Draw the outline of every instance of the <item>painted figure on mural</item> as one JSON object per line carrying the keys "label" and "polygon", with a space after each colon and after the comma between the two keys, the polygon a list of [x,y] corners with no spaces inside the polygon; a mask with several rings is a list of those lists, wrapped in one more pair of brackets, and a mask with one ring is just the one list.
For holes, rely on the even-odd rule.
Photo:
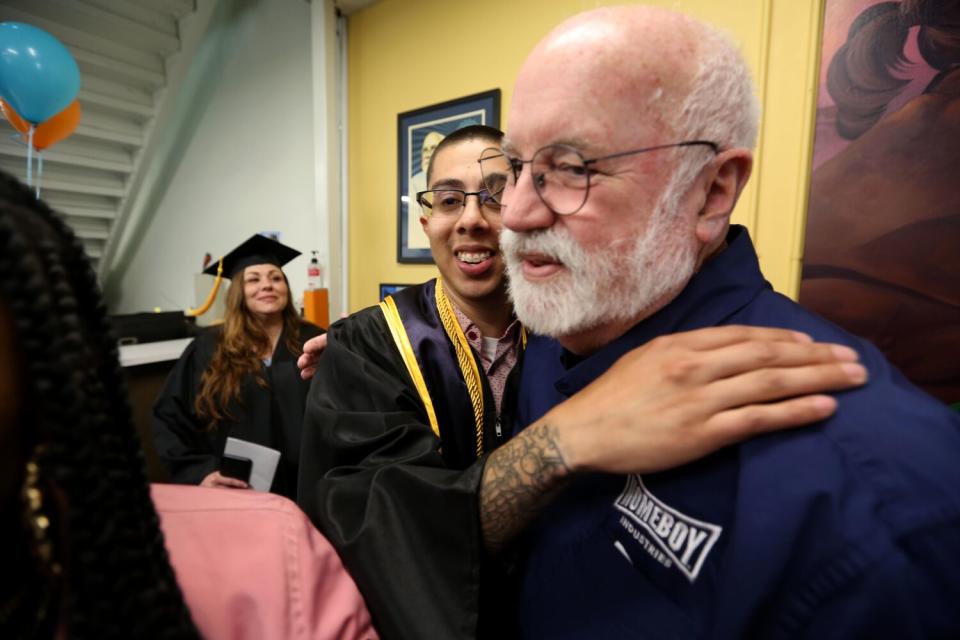
{"label": "painted figure on mural", "polygon": [[875,343],[909,378],[946,403],[960,403],[960,193],[956,186],[957,168],[960,164],[960,0],[907,0],[881,3],[874,0],[828,0],[824,34],[823,66],[800,302]]}
{"label": "painted figure on mural", "polygon": [[[426,172],[431,157],[438,144],[444,139],[445,134],[437,130],[430,130],[423,137],[421,145],[411,151],[411,174],[408,180],[408,205],[410,211],[417,212],[416,194],[426,189]],[[418,223],[418,215],[411,213],[408,217],[408,232],[411,239],[410,245],[416,247],[429,247],[429,242]]]}

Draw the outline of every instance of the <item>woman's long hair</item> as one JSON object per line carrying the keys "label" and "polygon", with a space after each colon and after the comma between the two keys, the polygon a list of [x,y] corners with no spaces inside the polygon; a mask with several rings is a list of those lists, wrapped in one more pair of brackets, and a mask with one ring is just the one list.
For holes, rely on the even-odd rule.
{"label": "woman's long hair", "polygon": [[64,568],[63,619],[69,638],[198,638],[171,566],[148,487],[143,455],[127,403],[115,340],[110,329],[94,273],[73,233],[58,216],[15,179],[0,172],[0,302],[10,309],[23,367],[23,407],[18,422],[31,449],[36,447],[40,486],[45,489],[44,504],[59,506],[54,515],[62,535],[54,540],[56,556]]}
{"label": "woman's long hair", "polygon": [[919,50],[925,62],[939,72],[924,91],[929,92],[937,87],[946,74],[956,70],[960,64],[960,0],[904,0],[900,2],[882,2],[866,8],[851,24],[846,42],[837,50],[828,68],[827,87],[838,108],[837,131],[846,139],[855,139],[872,127],[884,114],[890,102],[896,98],[910,82],[896,75],[909,64],[904,52],[910,28],[919,26],[917,37]]}
{"label": "woman's long hair", "polygon": [[[225,317],[218,344],[207,368],[202,374],[199,392],[195,401],[195,410],[198,416],[207,423],[207,428],[212,428],[219,422],[235,419],[229,409],[234,402],[242,406],[242,387],[245,377],[251,374],[260,388],[268,388],[268,383],[263,374],[261,356],[270,346],[270,340],[260,321],[246,306],[244,292],[244,270],[233,276],[227,296]],[[282,312],[284,343],[287,349],[296,356],[303,351],[299,341],[300,322],[285,274],[284,279],[288,290],[287,303]]]}

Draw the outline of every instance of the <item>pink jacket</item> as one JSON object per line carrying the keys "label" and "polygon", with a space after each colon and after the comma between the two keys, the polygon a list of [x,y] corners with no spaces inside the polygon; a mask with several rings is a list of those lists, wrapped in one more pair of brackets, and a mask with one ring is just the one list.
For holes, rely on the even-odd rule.
{"label": "pink jacket", "polygon": [[182,485],[151,485],[151,493],[158,512],[171,561],[194,621],[202,634],[210,640],[229,639],[326,639],[377,638],[367,608],[356,586],[333,548],[292,501],[274,494],[249,490],[213,489]]}

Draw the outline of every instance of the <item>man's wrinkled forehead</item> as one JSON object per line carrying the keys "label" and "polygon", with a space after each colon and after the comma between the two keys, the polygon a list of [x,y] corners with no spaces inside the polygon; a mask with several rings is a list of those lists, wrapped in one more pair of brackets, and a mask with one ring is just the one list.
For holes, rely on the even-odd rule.
{"label": "man's wrinkled forehead", "polygon": [[674,115],[682,106],[683,99],[688,94],[695,67],[696,43],[688,34],[669,33],[665,25],[674,23],[675,13],[620,10],[589,12],[562,25],[536,46],[521,68],[515,87],[508,118],[507,139],[511,150],[527,151],[525,147],[565,142],[562,138],[574,138],[583,144],[586,153],[591,145],[608,150],[611,143],[655,144],[650,134],[669,135]]}
{"label": "man's wrinkled forehead", "polygon": [[446,187],[463,189],[467,187],[473,188],[473,182],[482,182],[482,175],[479,162],[483,149],[490,147],[499,147],[496,141],[477,136],[444,146],[434,153],[433,164],[430,179],[430,188]]}
{"label": "man's wrinkled forehead", "polygon": [[[545,145],[562,144],[574,147],[587,156],[600,155],[622,148],[659,144],[672,137],[674,100],[664,89],[660,78],[652,73],[641,86],[628,86],[622,82],[596,83],[561,80],[549,91],[518,84],[509,112],[507,129],[502,147],[509,155],[528,154]],[[559,83],[566,83],[566,89]]]}

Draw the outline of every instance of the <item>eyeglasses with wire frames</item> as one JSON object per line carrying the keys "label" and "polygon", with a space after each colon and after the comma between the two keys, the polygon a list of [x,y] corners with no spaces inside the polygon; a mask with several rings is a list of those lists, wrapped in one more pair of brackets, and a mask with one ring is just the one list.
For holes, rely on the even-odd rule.
{"label": "eyeglasses with wire frames", "polygon": [[[591,174],[597,172],[590,167],[597,162],[671,148],[681,147],[704,146],[710,147],[714,153],[719,153],[721,147],[716,143],[704,140],[692,140],[625,151],[594,158],[587,159],[574,147],[562,144],[548,145],[536,151],[530,160],[510,157],[497,148],[488,148],[483,151],[479,160],[484,183],[488,192],[494,193],[501,204],[504,198],[516,185],[525,164],[530,164],[534,188],[544,204],[557,215],[571,215],[580,210],[586,202],[589,194]],[[509,170],[505,172],[500,169],[508,162]]]}
{"label": "eyeglasses with wire frames", "polygon": [[422,208],[425,215],[459,216],[466,205],[467,197],[476,195],[480,207],[482,211],[493,214],[499,214],[501,209],[499,193],[492,192],[485,188],[479,191],[467,192],[461,189],[449,188],[441,188],[421,191],[416,194],[417,201]]}

